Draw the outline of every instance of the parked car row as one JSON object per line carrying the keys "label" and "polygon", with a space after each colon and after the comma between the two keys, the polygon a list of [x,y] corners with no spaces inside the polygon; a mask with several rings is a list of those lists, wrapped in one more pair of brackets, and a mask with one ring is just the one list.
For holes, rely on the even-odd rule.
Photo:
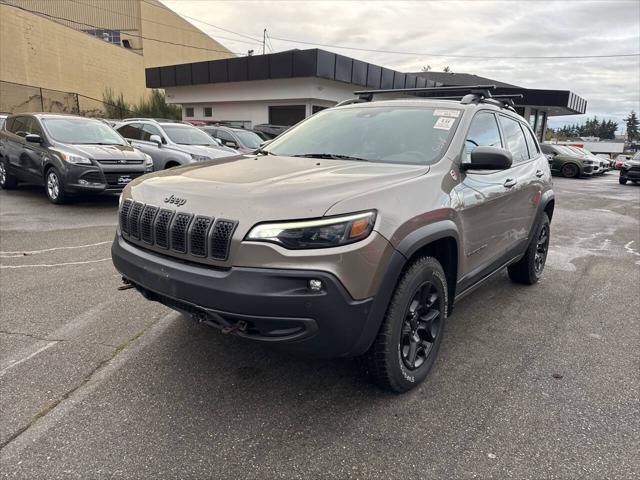
{"label": "parked car row", "polygon": [[551,167],[552,173],[571,178],[577,178],[599,174],[604,174],[612,168],[612,162],[608,159],[597,156],[585,149],[578,147],[566,145],[552,144],[542,144],[541,147],[548,159]]}
{"label": "parked car row", "polygon": [[42,113],[0,115],[0,188],[7,189],[15,188],[20,181],[43,185],[48,199],[54,203],[64,203],[74,195],[119,192],[132,180],[146,173],[182,165],[233,156],[239,154],[238,150],[231,148],[192,125],[168,120],[132,119],[117,122],[60,114]]}

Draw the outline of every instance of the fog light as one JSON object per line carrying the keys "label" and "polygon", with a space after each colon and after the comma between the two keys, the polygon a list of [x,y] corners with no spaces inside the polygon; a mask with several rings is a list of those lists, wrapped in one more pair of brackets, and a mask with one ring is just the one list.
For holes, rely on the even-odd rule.
{"label": "fog light", "polygon": [[308,286],[310,290],[316,292],[321,291],[322,287],[322,280],[312,279],[308,281]]}

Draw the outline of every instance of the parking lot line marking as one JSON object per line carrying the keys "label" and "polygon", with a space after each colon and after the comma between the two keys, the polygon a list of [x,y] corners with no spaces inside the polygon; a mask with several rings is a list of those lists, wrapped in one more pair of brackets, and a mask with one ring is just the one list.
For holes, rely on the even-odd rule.
{"label": "parking lot line marking", "polygon": [[90,244],[74,246],[70,246],[56,247],[45,249],[29,251],[0,251],[0,258],[10,258],[21,257],[27,255],[33,255],[48,252],[60,250],[74,249],[85,248],[107,244],[111,244],[111,240]]}
{"label": "parking lot line marking", "polygon": [[0,378],[9,370],[14,367],[19,365],[24,362],[32,358],[56,344],[60,342],[56,341],[51,341],[45,345],[34,352],[23,358],[15,361],[11,363],[6,367],[0,371]]}
{"label": "parking lot line marking", "polygon": [[0,265],[0,269],[8,269],[31,268],[39,267],[48,268],[61,266],[76,265],[80,265],[94,263],[103,262],[111,259],[111,257],[101,259],[85,261],[71,262],[60,263],[54,264],[39,264],[17,265]]}

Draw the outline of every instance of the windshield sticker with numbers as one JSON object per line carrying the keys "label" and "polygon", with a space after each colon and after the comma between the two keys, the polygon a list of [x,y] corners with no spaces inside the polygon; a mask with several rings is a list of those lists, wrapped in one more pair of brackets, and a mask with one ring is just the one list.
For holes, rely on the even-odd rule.
{"label": "windshield sticker with numbers", "polygon": [[434,112],[434,116],[443,117],[447,117],[458,118],[461,111],[457,110],[437,109]]}
{"label": "windshield sticker with numbers", "polygon": [[454,124],[456,119],[455,118],[443,117],[439,117],[435,124],[433,128],[435,129],[450,130],[453,125]]}

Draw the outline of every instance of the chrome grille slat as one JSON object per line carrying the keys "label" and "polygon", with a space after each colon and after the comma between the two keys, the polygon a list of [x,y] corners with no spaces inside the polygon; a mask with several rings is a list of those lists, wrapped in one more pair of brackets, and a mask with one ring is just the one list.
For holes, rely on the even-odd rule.
{"label": "chrome grille slat", "polygon": [[213,221],[212,217],[196,216],[191,226],[189,237],[189,252],[193,255],[201,257],[206,257],[207,243],[207,238],[210,227]]}
{"label": "chrome grille slat", "polygon": [[227,260],[229,251],[230,240],[237,225],[237,222],[230,220],[222,219],[218,219],[211,230],[210,239],[210,251],[209,255],[213,258],[219,260]]}
{"label": "chrome grille slat", "polygon": [[142,214],[140,218],[140,228],[141,238],[144,242],[153,245],[153,227],[154,221],[158,208],[154,206],[150,205],[146,205],[143,210]]}
{"label": "chrome grille slat", "polygon": [[181,212],[176,214],[170,228],[171,250],[181,253],[187,253],[187,236],[188,228],[192,218],[192,214],[183,213]]}
{"label": "chrome grille slat", "polygon": [[139,225],[139,218],[144,206],[144,204],[140,202],[134,202],[133,206],[129,215],[129,233],[132,237],[136,238],[140,238]]}

